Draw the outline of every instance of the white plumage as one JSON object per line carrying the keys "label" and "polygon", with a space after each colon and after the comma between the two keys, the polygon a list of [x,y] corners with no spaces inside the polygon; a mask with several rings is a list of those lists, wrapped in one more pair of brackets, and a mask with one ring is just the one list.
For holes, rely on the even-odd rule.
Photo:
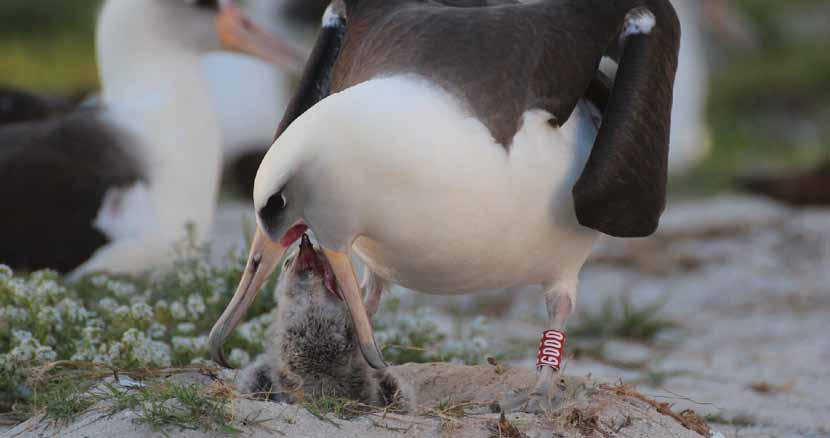
{"label": "white plumage", "polygon": [[[307,199],[304,217],[323,246],[344,251],[356,236],[355,251],[374,272],[395,283],[424,292],[451,293],[562,280],[573,283],[598,234],[577,224],[570,191],[586,160],[596,133],[588,104],[581,104],[568,122],[558,130],[549,124],[550,115],[540,110],[528,111],[509,151],[495,142],[486,126],[466,112],[460,101],[426,81],[411,75],[369,81],[328,97],[296,120],[273,146],[262,163],[255,187],[255,206],[261,210],[274,190],[291,178],[285,191],[289,205],[294,198]],[[383,190],[372,190],[375,184],[383,184]]]}

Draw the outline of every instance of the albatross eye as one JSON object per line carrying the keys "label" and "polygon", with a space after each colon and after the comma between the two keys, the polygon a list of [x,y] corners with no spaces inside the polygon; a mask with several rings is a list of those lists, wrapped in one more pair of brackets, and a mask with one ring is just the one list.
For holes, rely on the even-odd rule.
{"label": "albatross eye", "polygon": [[287,206],[287,201],[282,189],[269,198],[266,204],[259,212],[259,216],[265,226],[272,228],[276,227],[279,223],[283,212]]}
{"label": "albatross eye", "polygon": [[220,0],[185,0],[185,2],[198,7],[207,9],[218,10],[219,6],[218,1]]}

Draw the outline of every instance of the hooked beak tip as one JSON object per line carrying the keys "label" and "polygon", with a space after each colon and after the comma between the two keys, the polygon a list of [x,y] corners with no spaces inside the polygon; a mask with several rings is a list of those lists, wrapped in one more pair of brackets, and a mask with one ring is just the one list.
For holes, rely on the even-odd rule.
{"label": "hooked beak tip", "polygon": [[376,344],[373,342],[371,343],[361,343],[360,345],[361,351],[368,364],[375,369],[383,369],[388,366],[385,362],[381,353]]}

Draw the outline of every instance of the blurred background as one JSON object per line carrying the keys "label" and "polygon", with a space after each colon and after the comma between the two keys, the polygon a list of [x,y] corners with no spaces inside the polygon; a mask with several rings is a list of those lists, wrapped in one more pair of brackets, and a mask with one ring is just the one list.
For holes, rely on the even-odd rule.
{"label": "blurred background", "polygon": [[[706,96],[705,114],[711,146],[706,158],[681,175],[676,172],[671,185],[674,194],[701,195],[734,189],[735,177],[760,172],[810,168],[826,157],[830,148],[830,51],[825,49],[830,33],[830,3],[820,0],[726,0],[739,24],[724,31],[716,13],[698,17],[710,85],[698,90]],[[74,0],[70,2],[57,2],[50,0],[2,0],[0,9],[0,84],[45,93],[73,96],[97,89],[97,77],[93,46],[94,24],[98,0]],[[684,9],[703,8],[706,1],[688,1]]]}

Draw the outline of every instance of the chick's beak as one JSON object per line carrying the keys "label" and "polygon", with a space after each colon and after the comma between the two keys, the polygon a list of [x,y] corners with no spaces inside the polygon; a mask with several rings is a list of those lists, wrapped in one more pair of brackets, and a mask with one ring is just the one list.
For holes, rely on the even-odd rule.
{"label": "chick's beak", "polygon": [[263,29],[250,20],[232,0],[225,0],[220,3],[220,10],[216,19],[216,30],[221,42],[226,48],[251,55],[276,65],[289,72],[300,73],[304,66],[308,54],[302,50]]}

